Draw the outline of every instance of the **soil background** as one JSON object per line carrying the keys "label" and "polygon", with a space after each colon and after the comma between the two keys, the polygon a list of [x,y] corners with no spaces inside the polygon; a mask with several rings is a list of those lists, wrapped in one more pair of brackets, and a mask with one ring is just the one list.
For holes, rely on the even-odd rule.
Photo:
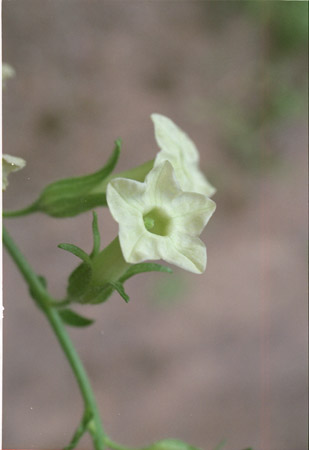
{"label": "soil background", "polygon": [[[46,184],[61,178],[91,173],[103,165],[112,151],[114,140],[120,136],[124,142],[117,172],[153,159],[157,151],[150,114],[156,112],[169,116],[192,137],[200,151],[202,168],[216,188],[217,210],[202,236],[207,245],[208,265],[205,274],[197,276],[174,268],[174,275],[148,274],[133,278],[125,286],[132,300],[127,304],[116,294],[104,305],[77,307],[78,311],[96,321],[90,328],[68,330],[89,373],[107,433],[115,440],[136,448],[167,437],[181,439],[205,450],[213,450],[219,442],[226,438],[225,450],[239,450],[249,447],[259,450],[305,450],[307,435],[307,336],[307,180],[306,45],[289,46],[299,31],[298,21],[306,16],[308,5],[301,2],[247,2],[27,0],[3,0],[3,58],[16,69],[16,77],[8,82],[3,94],[4,152],[25,158],[27,167],[12,176],[3,200],[5,209],[20,209],[33,201]],[[82,401],[68,365],[46,321],[30,299],[25,284],[5,252],[4,257],[4,448],[55,449],[67,445],[82,415]],[[77,263],[73,256],[57,248],[59,242],[73,243],[89,251],[91,247],[91,212],[69,219],[54,219],[41,214],[6,221],[7,227],[38,273],[47,276],[51,293],[60,298],[65,295],[66,279]],[[117,226],[106,209],[97,208],[104,247],[117,234]],[[287,17],[287,27],[297,25],[274,54],[274,35],[278,16]],[[79,449],[92,448],[87,436],[80,442]],[[279,88],[280,105],[273,100]]]}

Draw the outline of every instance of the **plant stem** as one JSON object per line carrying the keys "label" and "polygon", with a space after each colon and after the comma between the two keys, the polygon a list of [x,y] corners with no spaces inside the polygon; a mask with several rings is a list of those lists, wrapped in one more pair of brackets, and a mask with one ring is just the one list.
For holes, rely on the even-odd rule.
{"label": "plant stem", "polygon": [[33,213],[38,211],[36,202],[24,208],[19,210],[7,211],[3,211],[3,217],[7,218],[11,218],[23,216]]}
{"label": "plant stem", "polygon": [[73,450],[76,446],[83,435],[87,430],[87,426],[89,422],[89,418],[86,412],[85,412],[83,417],[80,423],[71,440],[70,444],[63,449],[64,450]]}
{"label": "plant stem", "polygon": [[35,300],[44,313],[52,328],[68,360],[80,389],[83,399],[85,407],[85,411],[89,411],[92,416],[93,425],[89,431],[92,437],[95,450],[105,450],[105,434],[102,425],[98,409],[92,389],[87,375],[83,365],[78,355],[59,315],[57,311],[51,307],[50,302],[55,301],[50,296],[44,287],[36,274],[4,227],[3,228],[3,239],[4,245],[8,251],[29,287]]}

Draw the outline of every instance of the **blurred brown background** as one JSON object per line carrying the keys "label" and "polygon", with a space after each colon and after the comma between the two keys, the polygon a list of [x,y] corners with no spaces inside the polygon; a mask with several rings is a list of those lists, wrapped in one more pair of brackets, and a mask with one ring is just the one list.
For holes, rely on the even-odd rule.
{"label": "blurred brown background", "polygon": [[[84,330],[69,330],[87,369],[98,399],[106,431],[112,438],[129,446],[142,446],[167,436],[182,439],[205,450],[212,450],[225,437],[225,450],[238,450],[251,446],[256,450],[304,450],[306,446],[306,297],[307,151],[306,82],[307,2],[247,2],[32,0],[3,0],[3,58],[16,69],[16,77],[8,82],[3,96],[4,152],[26,158],[28,167],[10,177],[10,186],[4,196],[4,208],[15,209],[29,205],[48,182],[95,171],[104,164],[117,137],[123,138],[123,149],[117,172],[152,159],[157,151],[149,116],[153,111],[169,116],[193,138],[201,152],[201,166],[218,191],[214,198],[218,208],[203,235],[208,251],[208,268],[201,277],[175,269],[174,275],[147,274],[134,278],[125,285],[132,301],[127,305],[116,293],[105,305],[79,307],[79,311],[96,319],[95,325]],[[48,449],[66,446],[82,414],[82,402],[69,366],[44,318],[35,307],[13,263],[5,253],[4,402],[4,448]],[[5,220],[8,228],[37,271],[48,277],[51,292],[58,297],[64,296],[67,277],[78,261],[56,247],[59,242],[69,242],[91,250],[91,213],[72,219],[55,220],[39,214],[20,219]],[[98,211],[105,246],[118,231],[107,209]],[[90,441],[85,438],[78,447],[90,450]]]}

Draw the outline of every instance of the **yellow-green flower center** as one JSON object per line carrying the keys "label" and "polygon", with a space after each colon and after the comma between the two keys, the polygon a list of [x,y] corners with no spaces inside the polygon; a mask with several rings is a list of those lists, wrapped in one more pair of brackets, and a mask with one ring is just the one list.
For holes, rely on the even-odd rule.
{"label": "yellow-green flower center", "polygon": [[165,212],[158,208],[153,208],[153,209],[143,216],[144,223],[145,227],[149,232],[162,236],[167,236],[169,232],[170,224],[170,219],[165,213]]}

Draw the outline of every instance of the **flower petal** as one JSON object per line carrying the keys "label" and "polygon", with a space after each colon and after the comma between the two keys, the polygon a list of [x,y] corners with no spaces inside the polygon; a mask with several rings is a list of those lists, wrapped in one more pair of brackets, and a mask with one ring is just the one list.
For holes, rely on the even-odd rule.
{"label": "flower petal", "polygon": [[162,244],[165,241],[169,240],[169,238],[155,235],[146,230],[140,234],[137,239],[135,239],[136,235],[132,239],[132,235],[123,236],[119,233],[120,242],[125,239],[130,238],[132,243],[130,252],[124,253],[124,256],[127,262],[133,263],[133,264],[142,262],[148,260],[154,260],[161,259],[161,251],[160,251]]}
{"label": "flower petal", "polygon": [[119,225],[119,239],[121,248],[125,261],[131,263],[136,263],[144,261],[147,259],[151,259],[148,255],[149,243],[146,235],[147,231],[144,226],[142,219],[134,223],[132,222]]}
{"label": "flower petal", "polygon": [[116,221],[118,221],[122,219],[124,213],[131,211],[133,214],[138,212],[143,214],[145,199],[145,193],[146,187],[143,183],[128,179],[124,178],[116,178],[111,180],[107,187],[107,202],[112,214]]}
{"label": "flower petal", "polygon": [[107,191],[107,202],[112,215],[119,224],[119,236],[120,244],[125,260],[128,262],[134,247],[140,238],[142,234],[146,232],[143,220],[143,199],[145,187],[143,184],[132,180],[122,179],[118,178],[113,180],[108,184]]}
{"label": "flower petal", "polygon": [[198,238],[179,234],[178,236],[174,234],[172,238],[152,235],[148,234],[143,234],[138,241],[136,241],[131,253],[126,260],[127,262],[134,263],[139,263],[148,260],[155,260],[162,259],[185,270],[195,273],[201,273],[205,271],[207,257],[206,252],[206,248],[202,241]]}
{"label": "flower petal", "polygon": [[[202,241],[198,238],[187,235],[179,234],[174,233],[172,237],[168,236],[159,236],[146,232],[141,235],[135,242],[130,255],[124,255],[126,261],[134,264],[149,260],[155,260],[162,259],[185,270],[195,273],[201,273],[205,270],[206,264],[206,248]],[[121,233],[119,236],[121,241]]]}
{"label": "flower petal", "polygon": [[197,149],[195,145],[188,135],[181,130],[172,120],[162,115],[158,114],[152,114],[151,118],[154,124],[155,130],[155,137],[158,145],[160,149],[167,153],[178,154],[183,161],[198,162],[199,160],[199,154]]}
{"label": "flower petal", "polygon": [[201,273],[205,271],[207,258],[206,248],[203,242],[197,237],[193,237],[179,233],[174,232],[170,238],[170,244],[166,247],[166,251],[161,253],[161,258],[184,269],[194,273]]}
{"label": "flower petal", "polygon": [[206,225],[216,208],[216,203],[204,195],[193,193],[183,193],[182,195],[175,198],[171,203],[170,208],[174,211],[170,213],[174,229],[180,232],[194,236],[198,236]]}
{"label": "flower petal", "polygon": [[211,197],[216,192],[216,188],[212,186],[204,175],[199,169],[197,164],[188,162],[184,163],[175,155],[162,151],[157,154],[154,164],[155,167],[160,164],[167,160],[172,164],[175,171],[176,178],[182,190],[186,192],[194,192],[202,194]]}
{"label": "flower petal", "polygon": [[155,138],[161,150],[156,157],[154,165],[155,167],[167,160],[172,164],[175,171],[176,178],[180,186],[183,191],[200,193],[209,197],[217,191],[208,181],[204,175],[200,170],[198,165],[199,161],[199,154],[195,145],[188,136],[167,117],[157,114],[152,114],[151,117],[155,127]]}
{"label": "flower petal", "polygon": [[159,207],[167,204],[173,200],[174,198],[182,193],[175,176],[172,164],[168,161],[164,161],[163,163],[157,166],[150,171],[145,179],[146,187],[147,185],[146,192],[147,203],[153,207],[155,206]]}
{"label": "flower petal", "polygon": [[20,170],[25,167],[26,163],[24,159],[6,154],[2,154],[2,190],[5,190],[8,185],[8,175],[12,172],[14,172]]}

